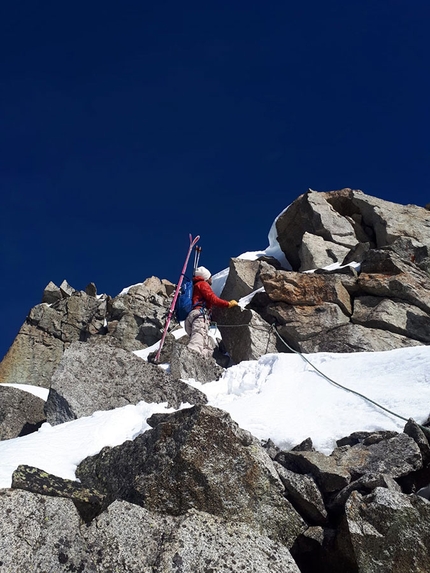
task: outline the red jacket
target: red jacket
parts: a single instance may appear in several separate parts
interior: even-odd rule
[[[200,308],[203,306],[209,310],[213,307],[223,307],[227,308],[229,306],[229,302],[225,300],[221,299],[215,295],[210,286],[201,276],[195,276],[193,279],[193,293],[192,298],[193,308]]]

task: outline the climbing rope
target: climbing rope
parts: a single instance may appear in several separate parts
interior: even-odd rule
[[[362,394],[356,391],[342,385],[329,377],[316,367],[305,355],[291,347],[283,338],[278,331],[275,324],[271,324],[271,329],[282,343],[293,353],[298,355],[320,375],[330,383],[341,389],[354,394],[388,413],[408,423],[409,420]],[[267,329],[258,327],[250,324],[242,324],[238,325],[218,325],[222,328],[241,327],[246,326],[258,330],[267,331]],[[428,438],[430,438],[430,429],[417,423],[421,430],[425,433]],[[218,326],[215,322],[214,324],[218,329]]]
[[[277,330],[275,325],[273,323],[272,328],[276,335],[283,344],[292,352],[299,355],[303,360],[307,363],[319,374],[329,382],[338,387],[346,391],[356,395],[392,415],[406,422],[410,420],[396,413],[364,395],[356,391],[346,387],[335,381],[326,375],[307,359],[305,355],[298,351],[292,348],[281,336]],[[426,435],[429,439],[430,435],[430,429],[415,422]]]
[[[292,352],[298,355],[308,364],[319,374],[328,381],[334,385],[346,391],[356,395],[367,401],[371,403],[390,414],[407,422],[408,419],[398,414],[379,404],[373,400],[360,393],[356,391],[346,387],[335,381],[329,377],[320,370],[313,364],[308,360],[306,356],[300,352],[292,348],[281,336],[278,332],[275,325],[271,325],[273,330],[281,342]]]

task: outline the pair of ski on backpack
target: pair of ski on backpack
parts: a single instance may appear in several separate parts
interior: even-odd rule
[[[173,314],[175,313],[178,322],[185,320],[192,308],[192,297],[193,285],[192,280],[185,276],[192,250],[196,247],[195,252],[194,265],[193,270],[197,267],[201,251],[201,248],[197,247],[196,245],[201,236],[198,236],[193,239],[190,233],[189,238],[189,247],[183,268],[170,306],[165,325],[161,341],[155,358],[155,362],[158,363],[161,352]]]

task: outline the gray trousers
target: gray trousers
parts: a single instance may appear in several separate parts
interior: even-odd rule
[[[187,346],[188,348],[197,352],[206,358],[212,356],[213,352],[213,348],[208,332],[210,322],[205,312],[200,309],[194,309],[189,314],[186,319],[184,324],[186,332],[190,336],[190,340]]]

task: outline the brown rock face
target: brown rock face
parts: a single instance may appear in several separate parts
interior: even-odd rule
[[[350,296],[348,292],[338,277],[331,275],[306,274],[284,271],[276,271],[269,274],[262,274],[261,277],[265,290],[272,301],[279,302],[284,302],[293,305],[319,305],[323,303],[333,303],[338,304],[345,313],[350,315],[352,312]]]

